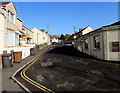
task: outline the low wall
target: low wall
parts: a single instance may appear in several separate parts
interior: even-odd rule
[[[35,44],[27,44],[24,46],[31,47],[35,47]]]
[[[6,50],[8,54],[9,53],[10,53],[11,50],[14,50],[14,52],[22,51],[22,59],[23,59],[30,55],[30,48],[34,48],[32,47],[12,47],[10,48],[5,48],[2,50]]]

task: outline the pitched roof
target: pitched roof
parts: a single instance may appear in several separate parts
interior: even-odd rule
[[[12,2],[1,2],[1,5],[4,6]]]
[[[116,22],[112,24],[105,26],[102,27],[107,27],[115,25],[120,25],[120,21]]]

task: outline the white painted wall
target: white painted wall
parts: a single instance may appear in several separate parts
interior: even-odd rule
[[[0,53],[4,47],[4,29],[5,31],[4,27],[5,29],[4,24],[4,17],[0,12]]]
[[[40,45],[41,44],[48,43],[48,45],[50,41],[50,37],[49,34],[44,31],[44,32],[39,29],[35,28],[33,30],[32,28],[33,34],[33,43]]]
[[[104,55],[103,46],[103,40],[104,42],[103,37],[103,33],[95,33],[97,34],[89,35],[88,36],[86,35],[87,36],[83,38],[79,38],[77,41],[77,44],[75,46],[77,47],[75,48],[82,52],[87,53],[85,54],[91,55],[97,58],[104,59]],[[93,37],[99,35],[100,37],[100,50],[98,50],[94,49],[94,46]],[[88,50],[85,49],[84,46],[85,48],[84,39],[88,39]],[[79,41],[81,41],[82,39],[83,43]]]
[[[33,43],[37,44],[40,45],[38,44],[43,44],[44,43],[43,38],[43,31],[42,33],[39,29],[35,28],[33,30],[32,28],[33,34]]]
[[[90,39],[91,40],[90,43],[90,53],[89,54],[95,57],[100,59],[104,59],[104,55],[103,42],[104,42],[103,33],[101,32],[102,33],[98,33],[91,36]],[[93,37],[99,35],[100,37],[100,50],[98,50],[94,49],[94,46]]]
[[[33,48],[31,47],[13,47],[9,48],[5,48],[2,50],[6,50],[9,54],[10,52],[10,50],[14,50],[14,52],[22,51],[22,59],[23,59],[30,55],[30,48]]]
[[[112,52],[111,49],[111,42],[120,42],[120,27],[118,26],[114,26],[110,27],[107,27],[103,29],[105,31],[102,31],[95,33],[87,35],[84,36],[84,38],[82,37],[79,38],[74,45],[76,49],[77,49],[82,52],[86,53],[100,59],[108,60],[113,61],[120,61],[120,51],[118,52]],[[99,35],[100,37],[100,50],[98,50],[94,49],[94,46],[93,37]],[[83,40],[85,39],[88,38],[88,41],[89,49],[87,50],[84,49],[84,40],[83,43],[82,45],[79,41],[83,39]],[[119,48],[120,50],[120,45]]]
[[[52,42],[58,42],[58,38],[57,40],[54,36],[52,39]]]
[[[1,71],[2,65],[2,60],[1,56],[4,46],[4,29],[5,31],[4,27],[5,29],[4,22],[4,16],[0,13],[0,70],[1,72],[2,70]],[[0,78],[0,92],[2,88],[1,87],[2,83],[1,85],[2,81],[2,78]],[[3,12],[1,10],[0,8],[0,12],[1,12]],[[0,76],[2,73],[0,72]]]
[[[113,52],[111,51],[111,47],[113,47],[111,46],[111,42],[119,42],[120,43],[120,30],[117,29],[120,28],[119,26],[111,26],[111,28],[105,28],[104,30],[107,30],[106,32],[104,32],[106,34],[104,35],[105,40],[107,43],[104,44],[104,47],[105,47],[105,58],[106,60],[115,60],[115,61],[118,61],[119,60],[120,61],[120,51],[119,52]],[[115,29],[115,30],[110,30],[110,29]],[[119,49],[120,49],[120,46],[119,46]],[[116,29],[115,29],[116,28]]]

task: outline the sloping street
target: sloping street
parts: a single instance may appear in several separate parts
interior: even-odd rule
[[[23,83],[26,87],[32,91],[41,91],[46,92],[46,90],[50,92],[71,92],[90,91],[119,91],[120,93],[120,65],[111,64],[106,62],[99,61],[88,56],[82,53],[78,53],[71,45],[52,45],[37,61],[26,69],[26,72],[23,72],[23,76],[24,75],[30,78],[29,81],[35,81],[35,83],[34,84],[28,83],[28,81],[23,79],[21,76],[21,73],[22,71],[17,74],[16,77],[19,81]],[[43,87],[44,86],[43,90],[38,87],[38,85]]]

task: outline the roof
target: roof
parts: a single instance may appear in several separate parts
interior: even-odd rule
[[[46,29],[41,29],[39,30],[44,32],[45,30]]]
[[[74,34],[78,35],[76,34],[78,34],[87,28],[88,26],[82,29],[79,29],[80,31]]]
[[[17,10],[14,4],[14,2],[10,1],[3,1],[5,2],[0,2],[1,6],[5,8],[7,4],[12,3],[14,8],[17,14]]]
[[[17,17],[18,20],[22,22],[24,22],[19,18]]]
[[[103,28],[116,25],[120,25],[120,21],[116,22],[112,24],[105,26],[99,27],[101,28],[95,29],[95,30],[84,35],[82,36],[85,36],[89,34],[91,34],[97,32],[99,31],[97,30],[102,31],[103,31]]]
[[[22,25],[23,27],[27,29],[31,32],[33,33],[33,31],[32,31],[28,28],[26,26]]]
[[[116,25],[120,25],[120,21],[116,22],[112,24],[105,26],[102,27],[107,27]]]
[[[8,4],[12,2],[1,2],[2,7],[3,6]]]

